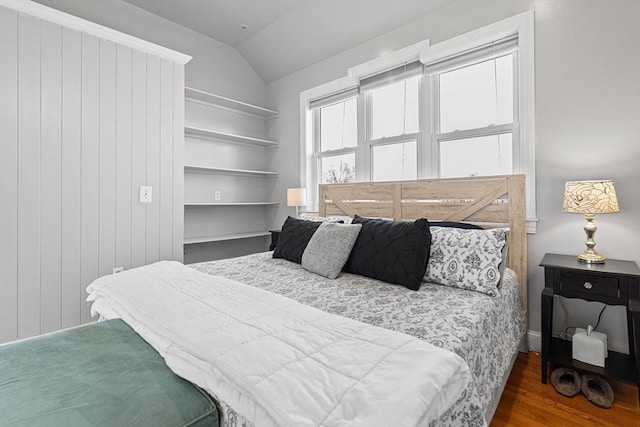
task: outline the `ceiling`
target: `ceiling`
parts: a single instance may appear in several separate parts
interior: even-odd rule
[[[455,0],[124,0],[129,3],[236,48],[265,82],[270,82],[323,60],[405,24],[450,3]]]

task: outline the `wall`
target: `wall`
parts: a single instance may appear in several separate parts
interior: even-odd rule
[[[279,226],[292,211],[286,207],[286,188],[300,186],[300,141],[299,92],[344,76],[348,68],[427,38],[434,44],[465,32],[528,10],[535,10],[536,78],[536,152],[538,233],[529,236],[529,328],[540,331],[540,296],[543,286],[543,270],[537,266],[545,252],[576,254],[584,249],[583,217],[561,213],[564,182],[568,180],[609,178],[614,180],[621,207],[620,214],[597,216],[596,221],[600,230],[597,235],[598,249],[609,258],[630,259],[640,263],[640,231],[637,226],[640,210],[640,57],[640,2],[629,0],[600,1],[500,0],[471,1],[463,0],[429,14],[393,31],[305,69],[270,83],[268,87],[269,104],[280,112],[280,119],[271,127],[269,137],[280,141],[281,148],[269,156],[270,169],[281,172],[270,199],[281,202],[281,207],[273,217],[273,226]],[[610,306],[605,312],[599,329],[608,334],[611,348],[626,351],[626,321],[622,308]],[[559,321],[565,313],[559,312],[555,329],[595,322],[601,304],[567,300],[562,303],[570,309],[563,324]]]
[[[232,47],[186,28],[120,0],[81,1],[73,0],[37,0],[38,2],[65,12],[192,56],[193,58],[185,67],[185,86],[253,104],[266,106],[266,85],[240,54]],[[202,261],[218,258],[235,256],[263,250],[268,246],[267,238],[259,238],[246,241],[190,245],[185,248],[186,262]],[[266,134],[265,122],[261,124],[259,129],[255,129],[255,125],[247,125],[247,120],[238,120],[237,115],[228,115],[203,122],[199,116],[192,114],[187,103],[186,123],[193,125],[197,124],[212,129],[230,133],[265,138]],[[221,148],[225,158],[243,157],[245,163],[252,161],[241,147],[220,143],[215,147],[209,141],[209,160],[215,160],[210,153],[216,148]],[[207,184],[211,191],[215,188],[229,195],[241,185],[255,183],[245,179],[227,186],[223,183]],[[227,211],[209,211],[209,215],[221,224],[231,219]],[[252,214],[252,224],[257,223],[256,216],[272,212],[274,208],[254,208],[252,212],[246,210],[245,214]],[[266,169],[265,155],[253,149],[253,156],[257,157],[254,163],[261,164],[255,169]],[[188,149],[190,137],[186,139]],[[263,188],[263,184],[259,183],[258,187]]]
[[[19,43],[28,43],[34,50],[22,50],[18,60],[16,24],[1,25],[0,101],[2,142],[0,194],[0,272],[4,278],[0,287],[0,343],[89,321],[89,312],[84,300],[84,287],[98,275],[111,273],[113,266],[131,267],[163,258],[182,259],[183,173],[182,146],[174,153],[179,173],[165,173],[166,163],[172,158],[156,145],[158,134],[166,135],[168,119],[157,126],[152,125],[153,117],[163,113],[156,100],[166,95],[154,89],[158,76],[168,77],[165,61],[140,56],[106,43],[103,47],[94,39],[67,31],[60,36],[47,24],[22,25],[20,31],[33,30],[29,37],[22,37]],[[60,0],[41,0],[40,3],[105,26],[193,56],[186,68],[173,74],[176,79],[193,87],[253,103],[265,105],[267,87],[235,49],[118,0],[87,2]],[[145,208],[137,203],[137,187],[147,180],[154,188],[154,203],[175,203],[173,232],[171,253],[167,252],[166,218],[156,206]],[[69,65],[81,62],[83,42],[88,57],[117,55],[118,80],[104,81],[97,76],[95,61],[79,70]],[[130,95],[146,101],[144,111],[123,105],[122,87],[128,84],[136,88]],[[65,112],[61,119],[50,117],[59,101]],[[166,179],[177,179],[171,194],[166,194]],[[101,124],[112,121],[114,114],[120,125],[115,129]],[[173,98],[181,106],[183,94],[181,89]],[[123,145],[131,144],[131,156],[127,159]],[[174,130],[182,137],[182,124],[175,123]],[[42,68],[27,73],[26,64]],[[176,113],[176,119],[183,120],[181,107]],[[62,80],[62,88],[52,84],[57,80]],[[132,73],[126,70],[128,64],[134,64]],[[108,141],[96,148],[96,140]],[[13,104],[19,98],[20,111]],[[122,120],[132,116],[131,124]],[[94,144],[87,149],[84,142]]]
[[[0,292],[0,341],[5,342],[87,322],[90,318],[85,289],[90,282],[118,267],[130,268],[164,259],[182,260],[183,223],[184,65],[5,8],[0,6],[0,115],[2,122],[0,169],[2,173],[0,223]],[[154,202],[147,204],[137,203],[139,185],[152,185]]]
[[[266,105],[266,85],[238,52],[230,46],[186,28],[120,0],[81,1],[75,0],[37,0],[37,2],[62,11],[180,52],[194,57],[185,67],[185,86],[190,87],[258,105]]]

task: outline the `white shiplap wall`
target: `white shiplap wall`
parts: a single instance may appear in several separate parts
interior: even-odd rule
[[[96,278],[112,272],[113,267],[129,268],[165,259],[182,260],[183,222],[184,64],[56,24],[0,6],[0,342],[5,342],[91,321],[84,288]],[[139,204],[138,199],[139,185],[152,185],[153,204]]]

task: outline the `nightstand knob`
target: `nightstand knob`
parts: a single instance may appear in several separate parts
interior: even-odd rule
[[[583,286],[584,286],[585,289],[591,289],[593,285],[589,282],[585,282]]]

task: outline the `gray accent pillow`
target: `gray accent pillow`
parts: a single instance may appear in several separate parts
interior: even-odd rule
[[[357,224],[342,224],[322,222],[309,241],[304,251],[301,264],[303,268],[309,271],[334,280],[339,274],[347,261],[361,229],[363,225]]]

